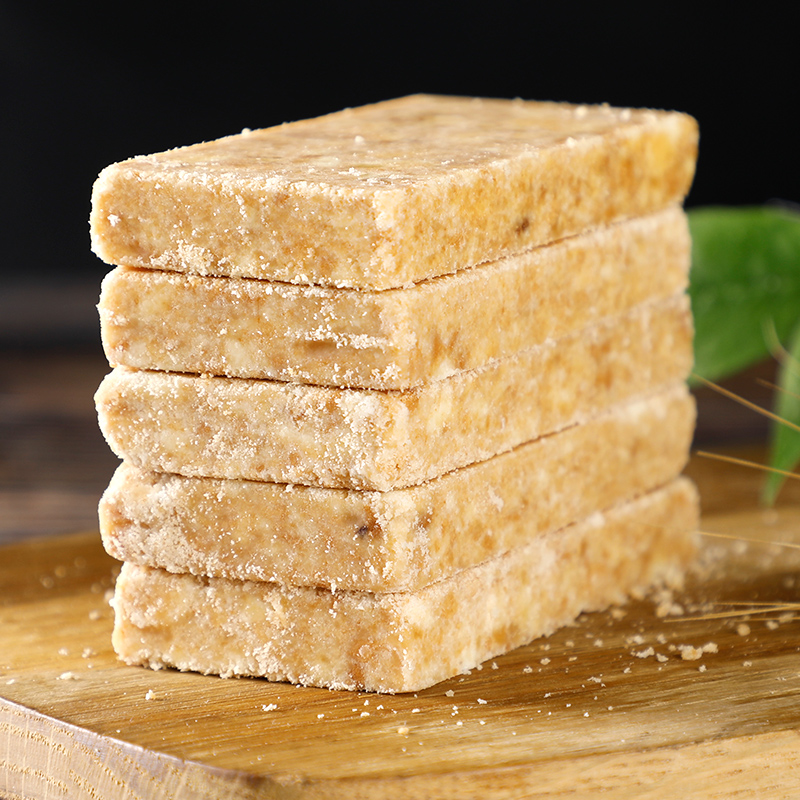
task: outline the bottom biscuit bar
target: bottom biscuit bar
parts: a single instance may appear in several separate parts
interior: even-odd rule
[[[601,609],[659,581],[678,579],[694,554],[699,511],[696,491],[690,482],[681,477],[664,488],[588,518],[415,592],[373,594],[197,577],[124,563],[116,588],[113,646],[124,662],[231,676],[246,675],[332,688],[394,693],[421,690],[571,622],[582,612]]]

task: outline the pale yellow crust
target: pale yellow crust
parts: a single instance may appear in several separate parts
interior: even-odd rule
[[[323,385],[400,390],[479,366],[579,329],[604,317],[624,313],[639,303],[677,293],[686,287],[690,258],[690,241],[685,215],[676,206],[655,214],[630,220],[504,259],[407,288],[379,292],[305,287],[246,279],[214,278],[118,267],[105,278],[99,306],[103,342],[110,364],[136,368],[280,380]]]
[[[383,493],[282,485],[259,482],[185,477],[144,472],[125,464],[118,469],[100,504],[100,526],[106,551],[119,560],[197,575],[378,592],[415,590],[581,518],[597,509],[624,501],[673,479],[684,467],[694,428],[694,403],[684,384],[658,395],[613,407],[585,423],[535,441],[487,461],[454,472],[420,486]]]
[[[125,662],[159,668],[164,666],[226,676],[251,675],[309,685],[383,692],[405,692],[423,689],[573,621],[580,613],[623,602],[627,594],[664,579],[678,579],[694,554],[699,511],[694,487],[684,479],[609,511],[595,512],[584,521],[536,539],[523,546],[413,593],[370,594],[196,577],[125,564],[116,586],[114,648]]]
[[[584,419],[610,405],[687,378],[692,362],[692,325],[688,298],[682,295],[661,302],[640,305],[631,312],[484,367],[403,392],[339,389],[243,379],[191,376],[116,368],[102,383],[96,395],[100,426],[114,453],[143,469],[204,477],[237,478],[330,487],[386,490],[413,485],[487,458]]]
[[[384,289],[442,275],[683,201],[694,175],[698,136],[696,121],[680,113],[488,99],[413,96],[122,162],[104,169],[94,187],[91,223],[94,252],[111,264],[322,285]]]

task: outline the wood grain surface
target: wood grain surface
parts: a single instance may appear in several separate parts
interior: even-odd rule
[[[122,666],[109,646],[113,611],[107,602],[117,564],[103,553],[96,533],[26,541],[0,551],[0,796],[15,798],[344,798],[537,798],[601,792],[610,797],[790,797],[800,785],[800,629],[794,620],[800,552],[773,543],[800,539],[800,506],[789,504],[776,511],[745,510],[755,484],[748,471],[742,487],[725,499],[732,475],[743,468],[697,461],[691,466],[713,511],[703,528],[758,540],[751,544],[706,536],[698,569],[683,593],[643,598],[622,608],[581,618],[577,624],[416,695],[381,695],[327,691],[249,679],[230,680]]]

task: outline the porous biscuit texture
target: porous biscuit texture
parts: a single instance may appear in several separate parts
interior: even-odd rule
[[[113,452],[142,469],[192,476],[257,480],[325,487],[387,490],[418,484],[450,471],[486,459],[545,434],[585,420],[607,406],[686,378],[692,364],[692,325],[688,297],[681,295],[658,302],[641,304],[626,315],[602,320],[596,325],[467,372],[406,391],[349,390],[258,380],[196,376],[117,368],[105,378],[96,395],[100,426]]]
[[[584,517],[599,509],[630,499],[674,479],[685,464],[694,426],[694,403],[683,383],[659,394],[614,406],[583,423],[521,446],[509,452],[414,487],[383,492],[317,488],[250,481],[184,477],[143,471],[124,463],[118,470],[100,503],[100,525],[106,550],[115,558],[172,572],[341,590],[381,592],[417,590]]]
[[[683,200],[693,179],[698,137],[696,121],[682,113],[552,103],[416,95],[124,161],[106,168],[95,182],[90,220],[94,252],[110,264],[299,283],[379,289],[401,286],[516,253],[625,218],[643,215]]]
[[[694,554],[698,514],[697,495],[691,482],[681,479],[627,504],[595,513],[579,523],[535,539],[525,545],[415,592],[374,594],[198,577],[125,563],[117,583],[113,643],[118,654],[126,663],[182,669],[225,676],[250,675],[308,685],[392,693],[421,690],[572,622],[581,613],[624,602],[629,593],[649,588],[658,581],[678,580]]]
[[[674,295],[687,287],[691,245],[685,214],[676,206],[661,212],[611,225],[517,255],[406,288],[375,291],[306,287],[249,279],[217,278],[120,267],[106,276],[99,305],[102,338],[109,362],[115,366],[375,389],[405,389],[478,367],[580,329],[606,317],[627,312],[640,303]]]

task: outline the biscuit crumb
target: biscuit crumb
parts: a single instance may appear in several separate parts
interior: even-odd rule
[[[701,658],[703,654],[703,650],[689,645],[680,645],[678,649],[683,660],[697,660]]]

